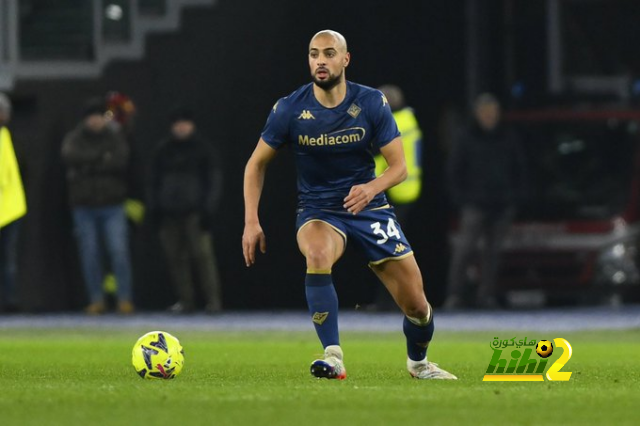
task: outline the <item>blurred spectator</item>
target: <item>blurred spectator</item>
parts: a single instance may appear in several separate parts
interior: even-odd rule
[[[129,96],[117,91],[109,91],[106,96],[106,116],[111,126],[120,131],[127,137],[128,137],[132,134],[135,121],[135,116],[137,111],[135,105]]]
[[[406,106],[402,90],[397,85],[384,85],[378,88],[386,97],[401,135],[406,162],[408,177],[401,183],[389,189],[386,193],[388,199],[393,206],[398,222],[407,226],[410,213],[419,198],[421,193],[422,163],[422,132],[412,108]],[[397,306],[386,289],[382,286],[376,286],[375,299],[373,305],[366,307],[371,310],[386,310],[397,309]],[[388,166],[383,156],[379,154],[375,156],[376,170],[376,176],[382,175]]]
[[[213,216],[220,199],[222,184],[222,175],[217,154],[209,142],[202,139],[197,135],[193,112],[185,108],[178,108],[171,114],[171,135],[161,143],[154,155],[152,163],[148,207],[152,222],[158,226],[170,274],[180,300],[169,309],[175,313],[187,313],[196,309],[191,265],[195,266],[200,285],[206,299],[206,311],[210,313],[219,312],[222,308],[220,279],[213,248],[211,231]]]
[[[135,276],[136,240],[140,238],[139,228],[144,218],[144,205],[142,201],[144,194],[144,170],[142,158],[135,144],[133,133],[137,109],[131,98],[125,94],[117,91],[108,91],[105,98],[107,126],[123,136],[129,147],[129,160],[126,174],[127,190],[127,197],[124,203],[125,214],[129,222],[129,240],[132,262],[132,276]],[[108,267],[108,262],[102,261],[106,271],[103,287],[109,301],[117,292],[118,283],[115,275]]]
[[[144,197],[144,169],[142,165],[143,162],[141,156],[136,148],[133,136],[133,132],[137,110],[135,105],[130,97],[118,91],[109,91],[106,96],[106,110],[107,125],[116,131],[120,132],[128,143],[130,151],[129,156],[129,165],[127,173],[128,197],[125,202],[125,211],[128,218],[135,224],[139,224],[143,221],[144,215],[144,207],[142,200]]]
[[[475,304],[481,308],[499,308],[496,291],[496,281],[501,245],[513,219],[517,205],[524,201],[526,193],[526,165],[520,141],[500,123],[501,110],[499,102],[493,95],[486,93],[478,96],[474,104],[475,121],[458,137],[451,154],[448,167],[450,190],[453,201],[460,209],[460,224],[458,238],[455,244],[449,274],[449,285],[445,308],[453,309],[465,306],[465,286],[469,264],[480,239],[482,239],[481,276]]]
[[[10,133],[6,126],[10,122],[12,107],[10,100],[4,93],[0,93],[0,312],[12,312],[18,309],[16,293],[17,259],[17,242],[20,223],[18,219],[26,213],[26,207],[25,196],[17,160],[14,151]]]
[[[102,243],[104,240],[108,261],[117,281],[118,313],[128,314],[133,312],[128,231],[123,204],[127,193],[126,173],[129,160],[129,147],[121,134],[108,127],[105,115],[106,109],[104,100],[97,99],[90,102],[85,108],[83,120],[76,128],[66,135],[62,148],[62,157],[67,169],[68,190],[85,282],[91,300],[85,311],[90,314],[99,314],[105,311],[103,288]]]

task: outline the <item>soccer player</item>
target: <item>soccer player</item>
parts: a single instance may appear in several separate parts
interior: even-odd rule
[[[457,379],[452,375],[427,360],[427,348],[434,332],[433,313],[424,293],[422,278],[411,248],[383,192],[402,181],[407,175],[401,138],[386,99],[380,91],[347,81],[344,73],[351,59],[345,38],[334,30],[323,30],[314,35],[310,42],[308,58],[312,81],[277,102],[273,107],[258,143],[246,166],[244,179],[245,225],[242,241],[246,266],[254,265],[256,246],[266,253],[266,239],[258,218],[258,207],[267,166],[282,146],[289,145],[294,152],[298,176],[297,243],[306,260],[307,270],[305,280],[306,296],[310,314],[318,336],[324,348],[324,358],[314,361],[311,366],[311,375],[333,379],[346,379],[346,374],[338,331],[338,299],[331,277],[332,267],[344,252],[348,238],[364,251],[372,269],[384,284],[405,315],[403,328],[407,341],[407,368],[413,377],[423,379]],[[388,167],[382,175],[375,177],[374,148],[378,148],[387,161]]]

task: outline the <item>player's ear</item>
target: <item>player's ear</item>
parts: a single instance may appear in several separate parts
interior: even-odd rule
[[[350,59],[350,54],[348,51],[345,55],[343,63],[343,67],[345,67],[345,68],[349,65]]]

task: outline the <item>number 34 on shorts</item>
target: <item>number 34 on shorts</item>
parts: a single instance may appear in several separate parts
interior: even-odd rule
[[[366,240],[364,250],[369,258],[371,264],[378,264],[388,260],[406,257],[412,254],[411,247],[394,217],[390,217],[385,221],[377,221],[369,224],[370,230],[369,238]],[[374,249],[373,244],[377,245]]]
[[[345,240],[354,244],[363,251],[370,264],[378,264],[388,260],[402,258],[412,254],[412,249],[397,221],[392,207],[385,207],[363,211],[355,215],[345,211],[311,210],[302,210],[298,212],[297,228],[300,229],[309,222],[320,221],[327,223],[343,236]]]
[[[389,218],[386,228],[386,232],[383,230],[380,222],[375,222],[370,225],[373,230],[373,233],[382,237],[375,242],[378,244],[383,244],[387,242],[391,236],[398,240],[401,238],[398,228],[396,226],[395,221],[391,218]]]

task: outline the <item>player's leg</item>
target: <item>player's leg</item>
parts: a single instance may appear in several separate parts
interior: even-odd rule
[[[298,232],[297,239],[299,248],[306,260],[307,272],[305,279],[305,289],[308,306],[318,336],[325,350],[325,359],[312,362],[311,373],[317,377],[322,377],[342,379],[346,378],[346,372],[342,363],[342,351],[340,347],[338,324],[338,298],[332,281],[331,268],[344,252],[345,244],[344,236],[326,222],[313,220],[302,225]]]
[[[408,256],[401,259],[393,260],[371,265],[372,269],[383,283],[405,315],[403,326],[403,330],[406,337],[408,358],[407,365],[412,376],[418,378],[447,379],[456,379],[455,376],[441,369],[434,364],[427,361],[427,350],[433,336],[434,330],[433,312],[424,292],[421,273],[414,256]]]
[[[379,264],[370,266],[383,283],[397,304],[405,315],[404,326],[404,331],[407,338],[407,349],[409,358],[418,361],[425,358],[428,345],[432,338],[434,330],[432,310],[426,298],[423,288],[422,277],[414,256],[410,256],[399,260],[392,260]]]

